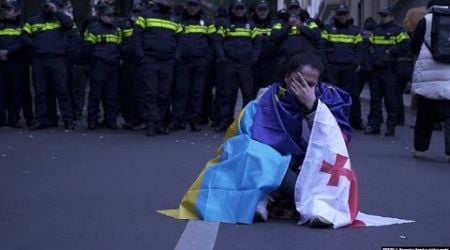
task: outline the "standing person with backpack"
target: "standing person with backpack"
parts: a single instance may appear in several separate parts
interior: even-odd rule
[[[434,123],[438,121],[444,121],[445,149],[446,156],[450,156],[450,39],[450,0],[431,0],[428,4],[428,13],[419,23],[414,33],[411,45],[412,51],[416,55],[417,59],[414,70],[412,84],[412,91],[417,97],[417,114],[414,132],[414,157],[422,157],[429,147]]]

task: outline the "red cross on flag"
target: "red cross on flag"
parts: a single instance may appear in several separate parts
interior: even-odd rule
[[[363,214],[359,212],[358,201],[357,179],[355,173],[352,169],[347,147],[339,127],[334,117],[325,104],[319,102],[310,136],[307,152],[296,184],[295,195],[296,207],[301,216],[300,224],[306,223],[314,218],[321,217],[332,223],[334,228],[338,228],[346,226],[378,226],[407,223],[414,221]]]

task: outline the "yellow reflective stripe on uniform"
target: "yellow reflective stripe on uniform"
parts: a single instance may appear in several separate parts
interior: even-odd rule
[[[255,27],[254,32],[256,36],[261,35],[265,35],[270,36],[271,34],[272,29],[270,28],[262,29],[264,28],[256,28]]]
[[[253,34],[252,35],[252,30],[243,28],[237,28],[232,31],[230,29],[226,29],[226,36],[235,37],[248,37],[252,38]]]
[[[123,29],[122,32],[122,36],[127,38],[131,37],[133,33],[133,29],[131,28],[127,29]]]
[[[402,32],[396,36],[396,42],[399,43],[403,41],[403,40],[407,40],[409,39],[409,35],[405,32]]]
[[[177,33],[182,31],[182,26],[174,22],[167,20],[155,18],[149,18],[145,19],[141,17],[139,17],[136,22],[136,24],[142,28],[160,28],[172,30]]]
[[[1,29],[0,32],[0,36],[17,36],[21,35],[22,29],[20,28],[4,28],[6,29]]]
[[[327,40],[328,40],[329,34],[326,30],[325,30],[321,32],[321,38]]]
[[[307,27],[311,29],[314,29],[319,28],[319,27],[316,22],[312,21],[311,22],[307,24]]]
[[[396,39],[396,37],[394,36],[389,37],[385,36],[380,36],[372,35],[369,39],[370,42],[375,45],[393,45],[397,44]]]
[[[207,34],[208,32],[208,28],[207,26],[197,25],[186,25],[188,26],[184,26],[184,33],[196,33]]]
[[[341,43],[356,44],[362,41],[362,37],[360,34],[356,35],[337,34],[323,33],[322,31],[322,38],[323,38],[328,41],[332,42]]]
[[[275,23],[272,28],[273,29],[282,29],[282,24],[280,23]]]
[[[219,27],[217,30],[217,32],[220,36],[225,37],[225,34],[226,32],[224,27]]]
[[[31,29],[31,25],[29,23],[25,23],[23,26],[23,29],[26,33],[31,34],[32,33]]]
[[[289,35],[298,35],[302,32],[299,31],[301,30],[297,28],[299,27],[293,26],[292,26],[289,31],[288,34]]]
[[[212,34],[217,32],[217,30],[214,24],[210,24],[212,25],[209,25],[207,30],[207,34]]]
[[[45,31],[57,29],[61,27],[61,24],[58,22],[48,22],[46,23],[39,23],[33,24],[25,23],[23,28],[27,33],[32,34],[38,31]]]
[[[112,34],[103,34],[97,35],[93,34],[88,31],[86,31],[84,35],[85,42],[86,41],[94,44],[103,43],[101,42],[116,44],[120,44],[121,42],[121,37],[120,35]],[[118,30],[119,32],[121,31],[119,30]]]

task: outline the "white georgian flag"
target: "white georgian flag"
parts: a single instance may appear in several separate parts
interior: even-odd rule
[[[369,215],[359,212],[358,201],[357,179],[354,171],[352,170],[347,147],[340,129],[334,117],[326,105],[320,102],[317,108],[306,154],[300,173],[296,183],[295,195],[296,207],[301,216],[300,224],[304,224],[315,217],[320,216],[333,223],[333,228],[338,228],[346,226],[379,226],[414,222],[415,221]]]

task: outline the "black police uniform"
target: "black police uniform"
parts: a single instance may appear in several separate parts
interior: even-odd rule
[[[19,18],[13,20],[4,19],[0,20],[0,50],[4,50],[8,51],[6,62],[0,59],[0,127],[7,125],[13,127],[20,127],[19,121],[20,119],[20,112],[22,97],[22,86],[24,71],[25,71],[23,53],[24,51],[20,36],[22,32],[21,23]]]
[[[325,51],[328,77],[330,82],[350,94],[352,93],[352,89],[356,73],[355,70],[361,63],[361,47],[362,37],[358,28],[350,23],[349,21],[344,24],[335,21],[333,24],[327,25],[322,33],[322,38],[326,41],[325,46]]]
[[[194,16],[190,16],[186,13],[181,16],[179,22],[183,27],[183,31],[179,35],[179,44],[177,48],[175,56],[177,63],[175,70],[176,74],[173,92],[172,109],[172,129],[183,128],[185,122],[189,123],[192,131],[199,131],[200,116],[207,75],[207,68],[213,57],[213,46],[216,33],[216,27],[208,17],[199,12]]]
[[[395,134],[395,128],[397,120],[398,107],[399,101],[398,89],[397,85],[398,83],[396,74],[397,58],[408,50],[410,42],[409,37],[402,27],[401,27],[392,22],[379,25],[374,31],[369,40],[372,46],[373,70],[373,74],[370,83],[371,100],[369,117],[368,118],[368,126],[366,129],[366,134],[379,134],[380,130],[380,125],[382,121],[381,103],[383,98],[386,107],[387,115],[387,128],[386,135],[391,136]]]
[[[87,122],[90,129],[95,129],[98,123],[100,102],[104,110],[104,122],[106,126],[112,129],[117,129],[118,99],[118,87],[120,52],[120,46],[122,37],[120,28],[116,25],[98,21],[90,24],[87,29],[84,35],[85,41],[90,45],[92,53],[92,61],[90,75],[90,85]]]
[[[246,17],[237,17],[233,15],[219,27],[218,32],[220,40],[216,45],[216,51],[218,60],[222,62],[221,66],[222,76],[218,79],[216,92],[217,114],[219,121],[219,126],[215,129],[218,131],[225,131],[228,126],[233,120],[238,90],[240,88],[242,93],[244,106],[254,98],[254,87],[252,66],[256,63],[259,57],[261,48],[260,37],[256,34],[253,22]]]
[[[33,76],[35,88],[35,94],[36,128],[40,129],[45,127],[47,122],[47,99],[50,91],[53,90],[56,94],[59,106],[66,128],[73,129],[74,116],[71,104],[65,60],[65,55],[68,44],[67,33],[73,29],[73,22],[70,17],[60,12],[54,13],[41,12],[41,13],[31,18],[24,25],[24,40],[30,49],[32,57]]]
[[[177,44],[177,36],[182,30],[182,26],[175,22],[175,17],[170,7],[157,3],[153,7],[145,12],[142,17],[138,17],[135,27],[135,43],[137,60],[140,62],[140,67],[143,85],[144,98],[143,105],[144,120],[147,125],[147,135],[152,136],[158,133],[163,134],[167,134],[168,130],[163,121],[169,106],[169,95],[173,76],[175,61],[175,51]]]
[[[271,39],[272,28],[274,24],[270,16],[263,20],[256,15],[254,15],[253,21],[255,25],[255,31],[256,35],[260,37],[261,41],[261,52],[258,61],[253,68],[254,76],[254,91],[255,97],[260,88],[266,87],[277,80],[276,74],[274,74],[274,70],[277,66],[277,62],[273,59],[276,55],[276,47],[275,42]]]
[[[122,63],[120,72],[119,91],[120,110],[125,121],[124,129],[130,129],[138,125],[143,122],[142,117],[140,105],[142,104],[142,92],[140,89],[138,78],[139,71],[137,70],[138,66],[136,61],[134,45],[135,44],[133,34],[135,20],[128,18],[120,22],[120,27],[122,31]]]
[[[311,52],[315,53],[319,56],[321,56],[322,46],[321,48],[322,42],[320,36],[317,36],[316,32],[307,26],[306,23],[299,27],[290,25],[287,21],[278,21],[273,25],[271,37],[278,47],[277,56],[277,61],[287,58],[295,54],[306,52]]]

